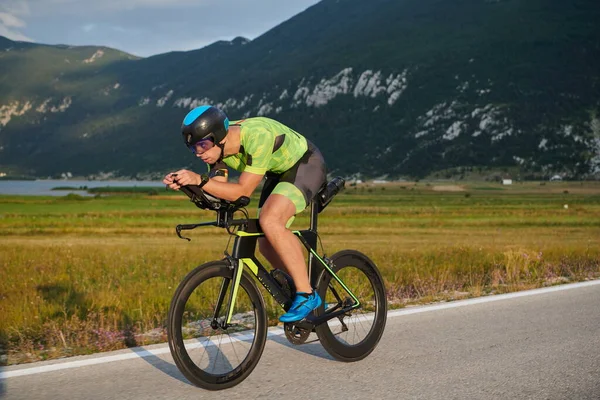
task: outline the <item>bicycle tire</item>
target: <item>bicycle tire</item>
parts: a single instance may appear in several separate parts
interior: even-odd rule
[[[233,270],[229,268],[225,261],[213,261],[197,267],[184,278],[176,290],[169,308],[167,329],[169,346],[176,365],[181,372],[190,382],[199,387],[210,390],[221,390],[237,385],[247,377],[257,365],[264,349],[267,336],[267,317],[263,297],[249,274],[244,271],[236,300],[236,311],[244,304],[254,313],[254,331],[230,332],[233,326],[226,330],[214,329],[208,325],[217,302],[218,296],[213,289],[220,286],[220,282],[229,281],[228,291],[232,288]],[[224,364],[232,366],[231,372],[209,372],[202,369],[192,358],[190,352],[196,349],[202,353],[199,364],[208,352],[208,368],[213,362],[216,366],[220,354]],[[225,352],[231,353],[230,349],[221,349],[222,343],[233,348],[233,352],[238,359],[239,364],[234,368]],[[240,360],[235,346],[246,346],[249,337],[251,341],[247,354]],[[199,337],[188,341],[185,336],[191,329],[194,333],[200,330]],[[219,316],[226,314],[229,295],[226,295]],[[217,340],[211,341],[212,336],[205,336],[212,331],[217,335],[219,349],[213,349]],[[237,319],[249,318],[245,313],[236,313]],[[205,313],[206,318],[197,318],[198,309]],[[204,293],[213,300],[205,300],[201,297]],[[239,329],[244,329],[246,324],[240,324]],[[197,292],[201,285],[205,285]],[[195,300],[198,296],[202,300]],[[189,299],[194,294],[193,300]],[[200,305],[209,303],[205,306]]]
[[[357,331],[361,330],[367,332],[364,338],[356,343],[349,343],[348,334],[344,340],[336,327],[336,323],[340,326],[344,326],[339,318],[334,318],[327,322],[321,324],[315,328],[318,337],[325,350],[332,356],[340,361],[351,362],[358,361],[366,357],[374,350],[382,336],[385,328],[387,317],[387,304],[385,284],[381,275],[375,264],[366,255],[354,250],[343,250],[330,257],[333,262],[333,270],[356,296],[362,304],[362,308],[351,312],[352,315],[344,315],[341,319],[353,324]],[[324,315],[332,297],[331,285],[339,285],[327,270],[323,270],[318,280],[317,289],[323,303],[316,311],[316,315]],[[360,286],[351,280],[344,279],[344,275],[358,277],[361,273],[367,278],[369,285],[364,284]],[[368,332],[364,325],[372,318],[373,323]],[[366,286],[370,286],[373,290],[372,295],[366,295]],[[369,308],[374,308],[374,312],[370,312]],[[353,319],[357,314],[361,316]]]

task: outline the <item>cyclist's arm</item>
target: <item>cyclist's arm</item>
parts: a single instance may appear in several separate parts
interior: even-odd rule
[[[262,130],[260,136],[260,140],[247,140],[244,144],[246,154],[247,154],[245,166],[238,183],[224,183],[211,180],[202,188],[207,192],[216,197],[231,201],[236,200],[242,196],[250,196],[259,184],[267,171],[272,154],[275,137],[273,132],[269,130]],[[258,135],[258,130],[254,133]]]
[[[221,162],[214,164],[208,164],[209,173],[208,171],[209,178],[219,182],[228,182],[228,169],[225,163],[221,161]]]
[[[216,197],[232,201],[236,200],[242,196],[250,196],[259,184],[261,181],[264,175],[245,172],[242,173],[237,183],[231,182],[224,182],[211,179],[204,185],[203,189],[210,194]]]

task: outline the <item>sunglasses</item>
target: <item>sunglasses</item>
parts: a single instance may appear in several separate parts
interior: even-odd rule
[[[214,146],[214,142],[213,139],[203,139],[196,143],[192,145],[193,144],[188,144],[188,148],[196,155],[198,147],[202,148],[205,152],[206,151],[210,149]]]

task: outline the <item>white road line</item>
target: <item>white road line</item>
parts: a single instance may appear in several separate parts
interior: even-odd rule
[[[405,315],[446,309],[472,305],[523,297],[531,296],[579,288],[600,285],[600,280],[594,280],[582,282],[549,287],[509,293],[498,295],[493,295],[444,303],[440,304],[401,309],[388,312],[388,317],[393,317]]]
[[[130,349],[131,353],[120,354],[111,356],[100,356],[96,358],[74,361],[70,361],[48,365],[19,369],[8,371],[0,371],[0,379],[29,375],[66,369],[75,368],[118,361],[155,356],[171,352],[169,348],[170,347],[166,346],[150,350],[146,350],[140,347]],[[270,328],[268,332],[268,336],[279,336],[284,334],[283,328]],[[196,343],[185,347],[189,349],[197,348],[203,346],[202,343]],[[229,338],[218,343],[223,344],[232,341],[240,340],[236,338]],[[214,340],[203,345],[208,346],[214,345],[215,341]]]
[[[600,285],[600,280],[582,282],[549,287],[499,295],[488,296],[433,305],[422,306],[389,311],[388,318],[398,317],[405,315],[435,311],[503,300],[549,293],[597,285]],[[142,358],[169,353],[169,346],[148,350],[141,348],[132,348],[130,353],[121,354],[109,356],[100,356],[96,358],[74,361],[68,361],[54,364],[35,367],[28,367],[6,371],[0,371],[0,379],[4,379],[41,373],[81,367],[138,358]],[[279,336],[284,334],[283,328],[275,327],[269,329],[268,336]]]

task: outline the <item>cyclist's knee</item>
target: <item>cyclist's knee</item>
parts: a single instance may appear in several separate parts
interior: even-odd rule
[[[266,234],[271,233],[279,231],[283,229],[286,229],[284,220],[282,221],[281,217],[274,214],[268,213],[262,213],[259,218],[259,222],[262,229]]]
[[[289,228],[289,226],[294,219],[294,205],[290,202],[276,204],[272,203],[265,206],[261,211],[259,217],[260,226],[265,233],[274,233]]]

